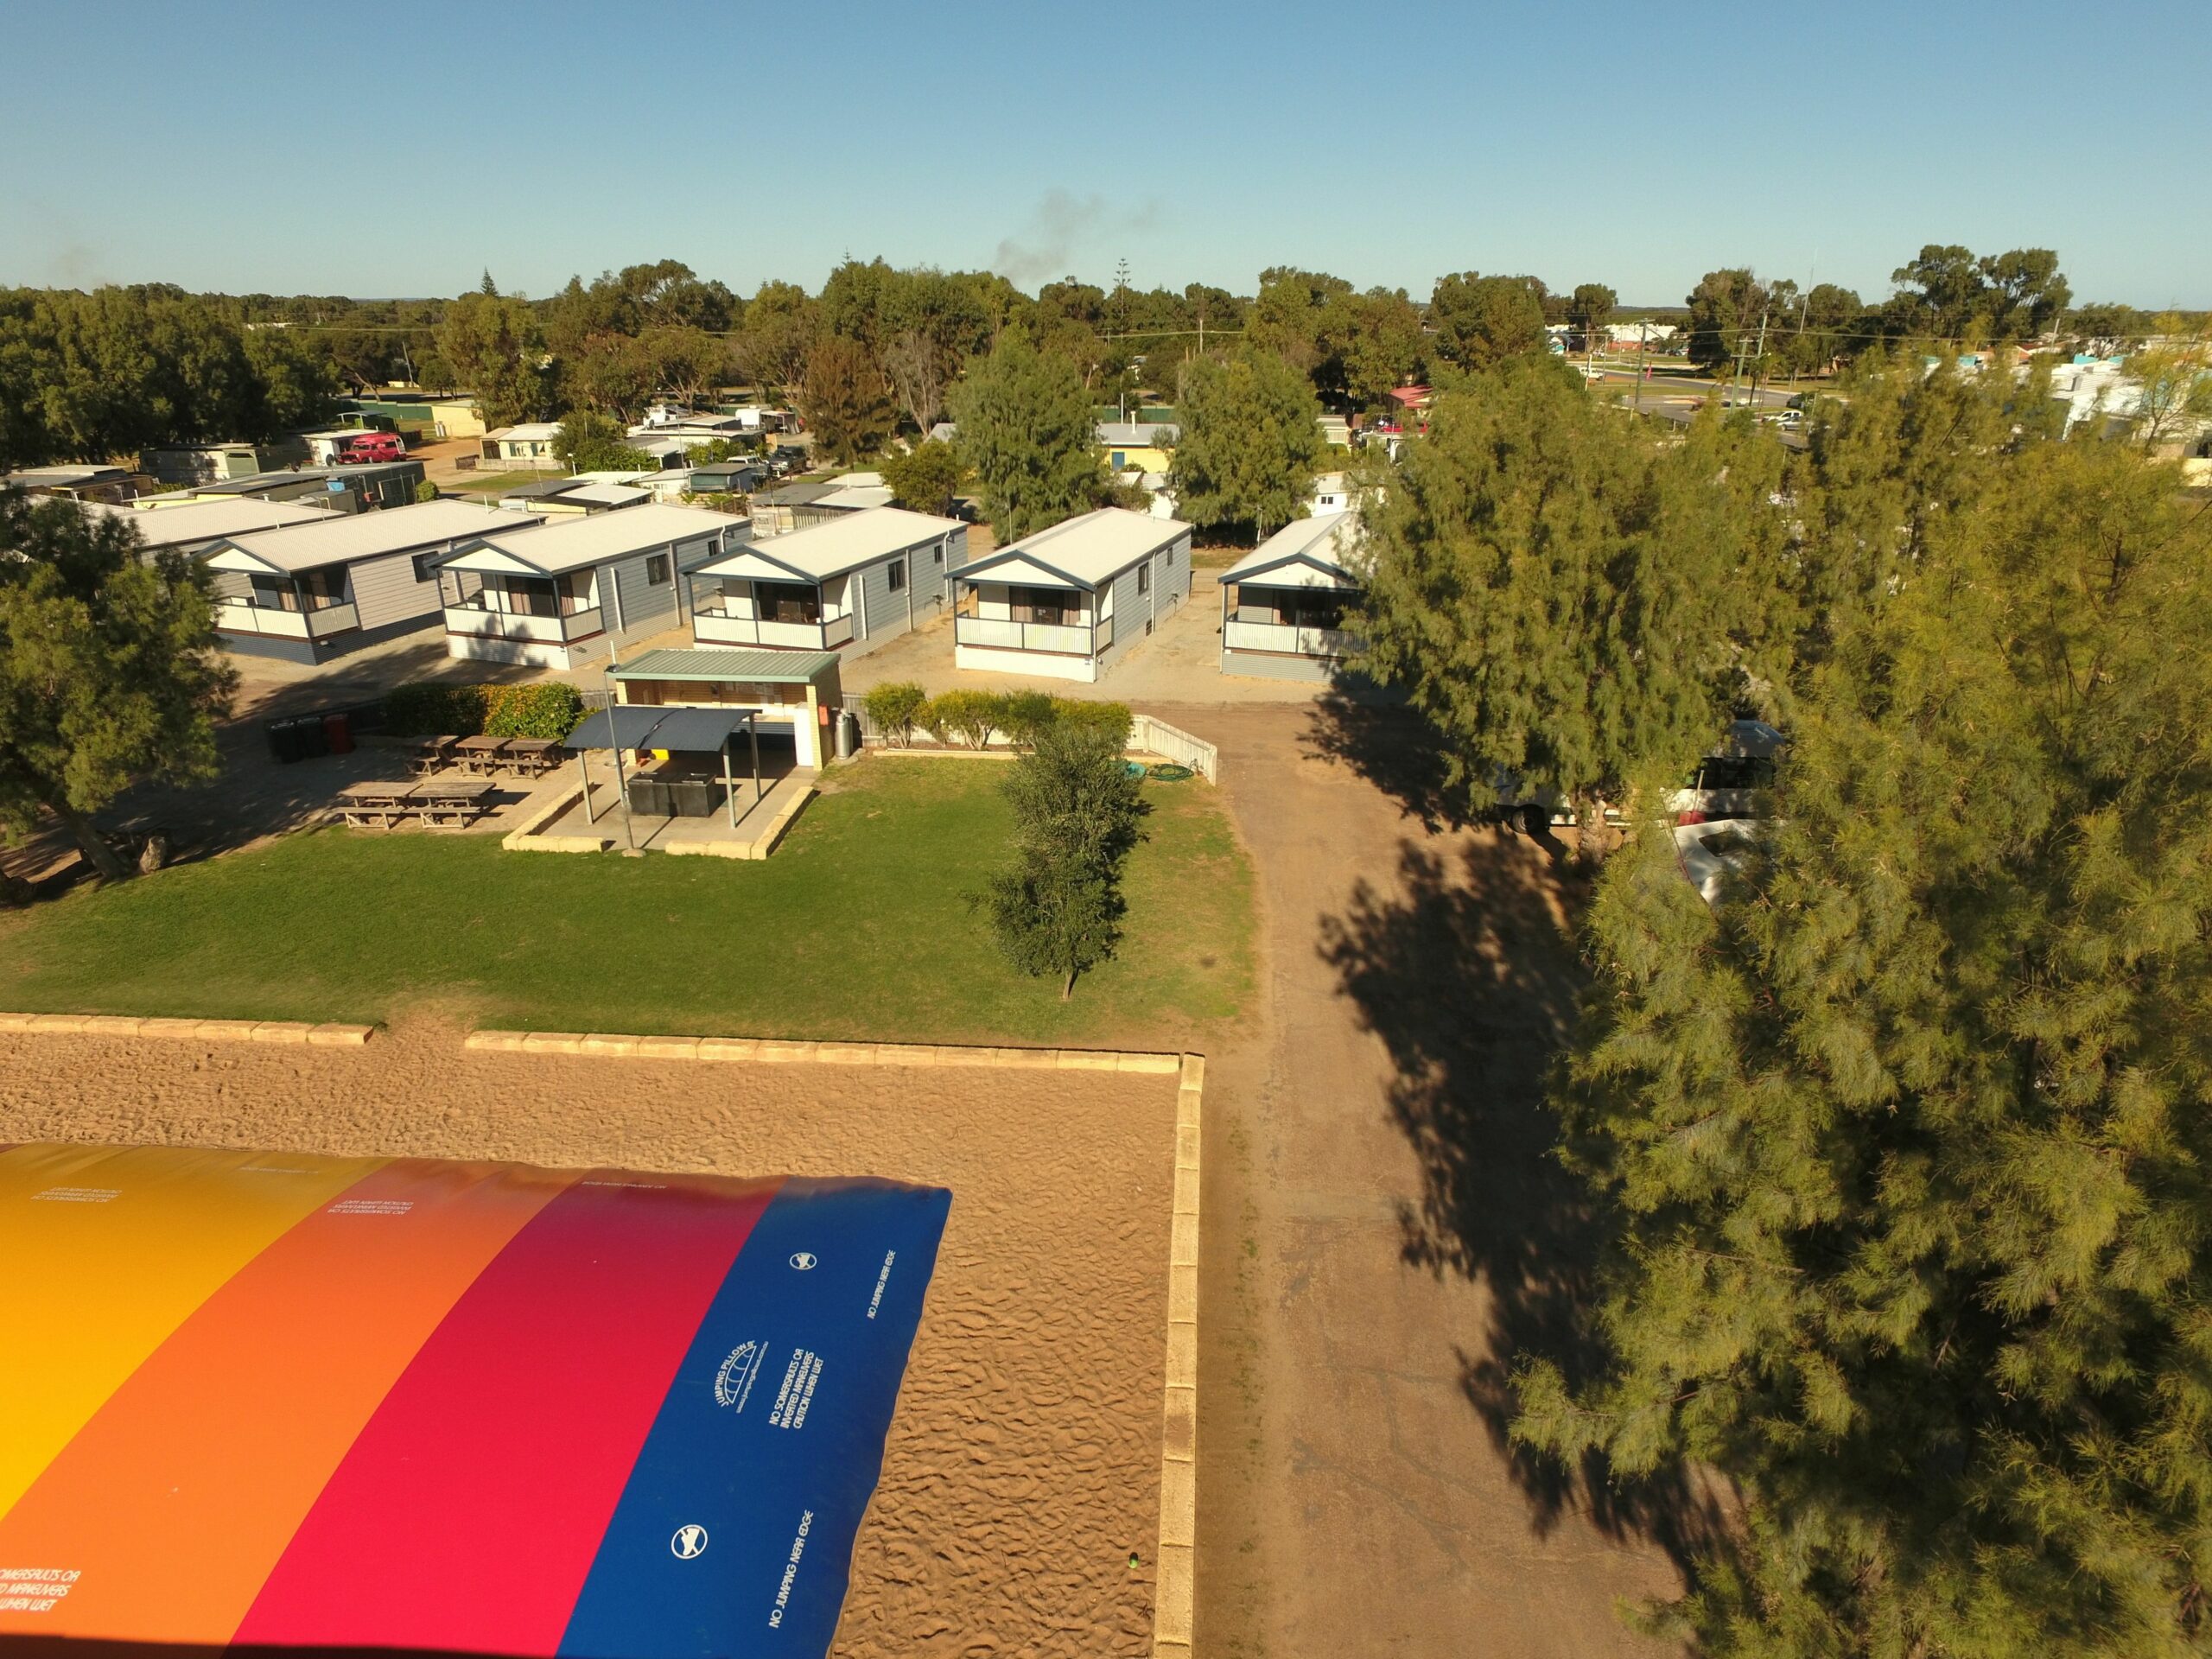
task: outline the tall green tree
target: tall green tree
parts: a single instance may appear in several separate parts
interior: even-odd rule
[[[43,811],[58,817],[99,874],[118,880],[128,872],[95,826],[94,816],[135,781],[188,782],[211,778],[219,770],[213,722],[226,713],[237,677],[219,649],[208,572],[197,562],[170,552],[149,560],[132,526],[57,499],[35,503],[16,492],[0,492],[0,827],[12,841],[34,832]]]
[[[805,374],[809,353],[823,329],[819,308],[803,287],[785,281],[764,282],[745,308],[742,329],[733,345],[733,355],[737,365],[766,396],[787,395],[799,385]]]
[[[906,453],[887,455],[879,465],[897,505],[912,511],[943,516],[950,512],[954,497],[966,474],[956,447],[938,439],[921,442]]]
[[[1852,619],[1807,683],[1764,841],[1714,909],[1681,880],[1666,825],[1650,824],[1603,875],[1588,930],[1597,980],[1556,1096],[1569,1156],[1618,1226],[1592,1325],[1602,1354],[1579,1385],[1548,1356],[1525,1370],[1516,1436],[1568,1459],[1601,1451],[1620,1482],[1688,1463],[1718,1471],[1740,1497],[1741,1528],[1692,1552],[1689,1593],[1658,1618],[1716,1659],[2173,1656],[2203,1652],[2212,1488],[2212,1382],[2204,1312],[2212,1292],[2212,525],[2175,505],[2174,474],[2120,443],[2030,442],[1994,454],[1886,469],[1945,480],[1911,559]],[[1891,427],[1897,444],[1980,448],[1995,417],[1962,435],[1934,421]]]
[[[1439,350],[1446,359],[1465,370],[1481,370],[1515,355],[1542,352],[1546,344],[1545,289],[1536,278],[1522,276],[1484,276],[1471,271],[1446,276],[1436,283],[1429,305],[1429,321],[1436,332]]]
[[[626,445],[625,429],[615,420],[590,410],[576,409],[564,416],[552,442],[552,454],[573,472],[654,470],[657,463],[644,452]]]
[[[1491,806],[1501,772],[1528,791],[1556,791],[1586,812],[1600,801],[1619,801],[1648,768],[1693,760],[1749,687],[1767,682],[1794,632],[1783,575],[1783,517],[1769,504],[1780,482],[1780,446],[1708,410],[1683,442],[1663,442],[1586,397],[1573,374],[1551,361],[1528,359],[1439,396],[1426,442],[1408,447],[1389,484],[1363,512],[1370,570],[1362,628],[1371,671],[1405,690],[1436,729],[1451,783],[1477,811]]]
[[[1687,353],[1692,364],[1710,372],[1731,367],[1757,350],[1761,318],[1774,321],[1769,312],[1770,292],[1749,268],[1725,268],[1707,273],[1688,296]]]
[[[1020,330],[1008,329],[987,357],[976,363],[950,400],[958,430],[957,449],[974,475],[985,512],[1001,542],[1017,539],[1098,505],[1107,486],[1103,461],[1096,445],[1096,418],[1079,376],[1066,359],[1040,352]]]
[[[895,426],[895,416],[880,365],[862,343],[833,334],[818,340],[809,354],[805,378],[799,392],[798,409],[814,438],[817,452],[845,464],[877,453],[889,439]]]
[[[1180,431],[1167,477],[1182,518],[1208,527],[1250,524],[1257,540],[1301,514],[1325,448],[1319,431],[1319,406],[1306,379],[1274,353],[1248,345],[1221,359],[1199,359],[1185,367],[1177,413]]]
[[[520,298],[480,291],[457,298],[447,309],[437,336],[440,354],[465,386],[476,394],[486,425],[494,427],[544,417],[549,411],[550,385],[545,372],[546,341],[532,311]]]
[[[1567,320],[1577,338],[1576,344],[1585,351],[1592,350],[1618,304],[1618,295],[1610,286],[1595,283],[1577,285],[1567,303]]]
[[[993,876],[981,899],[1001,949],[1018,971],[1060,979],[1063,1001],[1071,996],[1078,975],[1115,954],[1126,908],[1121,885],[1126,859],[1139,840],[1143,803],[1122,755],[1126,734],[1093,722],[1059,721],[1035,730],[1030,748],[1010,766],[1004,787],[1015,819],[1015,856],[1010,867]]]

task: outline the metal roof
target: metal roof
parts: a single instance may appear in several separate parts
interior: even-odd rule
[[[1124,422],[1101,422],[1096,428],[1097,442],[1106,446],[1135,447],[1173,446],[1179,441],[1179,427],[1172,423]]]
[[[724,571],[723,564],[750,554],[766,558],[798,575],[819,580],[835,576],[903,552],[931,544],[964,527],[958,520],[914,512],[893,506],[880,506],[818,524],[747,547],[700,568],[695,574],[703,575],[750,574],[741,570]]]
[[[556,575],[745,526],[747,521],[740,517],[671,504],[647,503],[621,511],[574,517],[550,524],[531,519],[529,528],[480,537],[480,544],[457,556],[452,569],[511,570],[517,563],[541,575]],[[486,553],[505,556],[486,559]]]
[[[1220,574],[1221,582],[1258,582],[1263,575],[1294,566],[1317,575],[1334,579],[1330,583],[1291,577],[1290,585],[1358,585],[1356,574],[1346,563],[1357,524],[1357,513],[1347,511],[1317,515],[1291,522]]]
[[[567,748],[595,750],[652,748],[678,752],[717,752],[734,732],[755,721],[753,709],[616,704],[590,714],[563,739]]]
[[[260,499],[217,498],[156,509],[86,503],[86,509],[132,525],[148,548],[185,546],[227,537],[352,517],[308,501],[272,502]]]
[[[1192,526],[1179,520],[1158,518],[1110,506],[1093,511],[1024,538],[954,572],[962,581],[987,579],[995,566],[1035,567],[1076,587],[1094,589],[1189,531]]]
[[[811,683],[840,661],[836,652],[707,648],[665,648],[651,651],[610,671],[612,678],[722,683]]]
[[[275,571],[290,573],[462,541],[486,533],[536,524],[532,515],[502,511],[457,499],[448,499],[354,514],[326,514],[317,520],[251,534],[222,537],[227,547]]]

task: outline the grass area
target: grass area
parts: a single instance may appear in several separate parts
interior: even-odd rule
[[[966,897],[1003,855],[1011,818],[998,789],[1002,767],[982,760],[873,758],[841,770],[770,861],[502,852],[496,838],[322,830],[106,888],[80,890],[0,925],[0,1007],[179,1016],[379,1021],[425,1004],[480,1024],[550,1029],[1175,1048],[1193,1043],[1245,1007],[1254,984],[1252,874],[1215,791],[1200,781],[1146,785],[1147,835],[1128,867],[1127,934],[1120,957],[1084,977],[1065,1004],[1055,983],[1018,976],[1001,958]]]
[[[503,493],[527,484],[564,477],[564,471],[517,470],[490,474],[461,473],[450,480],[440,479],[440,487],[448,493]]]

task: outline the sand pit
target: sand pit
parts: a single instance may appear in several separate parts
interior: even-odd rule
[[[253,1146],[738,1173],[874,1174],[949,1185],[953,1208],[874,1504],[860,1536],[836,1653],[842,1655],[1140,1655],[1151,1646],[1176,1078],[1103,1072],[706,1064],[463,1052],[459,1029],[428,1022],[403,1027],[357,1051],[0,1033],[0,1139]]]

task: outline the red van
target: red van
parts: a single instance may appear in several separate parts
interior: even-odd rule
[[[405,459],[405,448],[401,440],[396,434],[383,432],[365,432],[346,441],[336,457],[340,464],[400,461]]]

